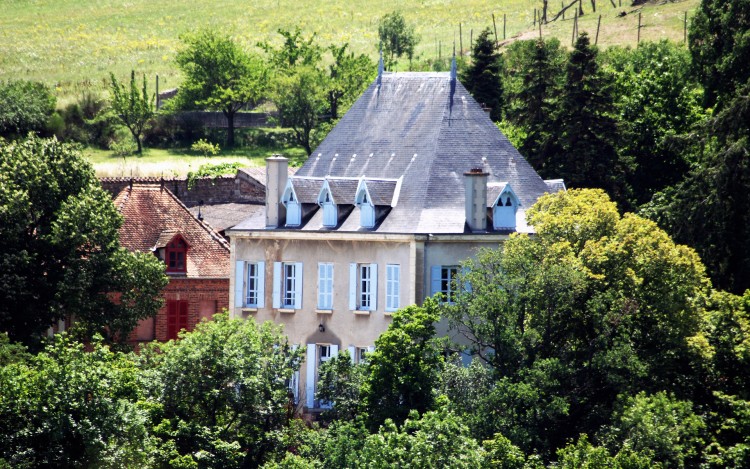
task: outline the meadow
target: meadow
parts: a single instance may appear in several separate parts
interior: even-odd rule
[[[277,29],[299,27],[307,34],[316,33],[322,44],[349,43],[353,51],[377,56],[377,24],[380,16],[399,9],[408,21],[416,25],[421,41],[417,49],[418,58],[423,60],[451,54],[454,42],[468,51],[471,34],[476,36],[481,29],[492,26],[492,14],[495,18],[499,38],[502,42],[504,14],[507,20],[505,34],[507,39],[537,37],[539,33],[534,26],[534,8],[541,8],[541,1],[511,0],[492,2],[485,0],[424,0],[407,2],[392,0],[376,2],[360,0],[256,0],[250,2],[195,0],[188,2],[173,0],[151,1],[147,0],[4,0],[0,15],[0,80],[21,78],[42,81],[55,88],[60,104],[76,99],[84,90],[106,90],[110,71],[123,78],[133,69],[148,76],[152,83],[158,73],[162,90],[178,86],[180,78],[173,59],[180,45],[180,34],[204,27],[215,27],[232,34],[235,39],[249,48],[256,49],[259,41],[278,42]],[[635,45],[637,36],[638,12],[642,11],[641,40],[682,39],[684,14],[691,16],[699,0],[651,3],[637,8],[615,0],[616,7],[608,0],[597,0],[597,13],[591,12],[591,0],[581,3],[586,14],[579,19],[579,31],[588,31],[593,39],[599,15],[603,18],[598,44],[605,46],[614,44]],[[543,26],[542,33],[545,37],[554,36],[569,45],[573,24],[571,7],[565,19]],[[553,14],[561,7],[554,2],[549,3]]]

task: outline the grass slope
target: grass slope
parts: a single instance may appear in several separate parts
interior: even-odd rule
[[[417,53],[424,59],[437,56],[439,41],[443,57],[451,52],[453,41],[460,45],[458,22],[462,23],[463,49],[468,50],[471,31],[476,35],[481,29],[492,26],[492,13],[496,16],[499,39],[502,40],[503,14],[507,17],[506,37],[537,37],[538,31],[533,28],[534,8],[541,8],[541,0],[506,0],[502,3],[483,0],[431,0],[411,1],[383,0],[379,2],[360,0],[255,0],[248,2],[221,0],[163,0],[156,2],[149,0],[4,0],[0,9],[0,80],[23,78],[42,81],[55,87],[61,100],[74,99],[85,89],[105,90],[109,71],[125,79],[131,69],[146,73],[151,80],[158,73],[162,90],[178,85],[180,79],[173,60],[180,43],[180,34],[206,26],[213,26],[229,32],[240,42],[250,47],[263,40],[278,41],[277,29],[299,26],[307,33],[316,32],[323,44],[349,42],[354,51],[376,56],[377,22],[382,15],[400,9],[408,21],[415,24],[422,39]],[[609,0],[597,0],[597,13],[591,13],[591,0],[581,3],[586,14],[579,21],[579,31],[589,31],[593,40],[598,14],[602,14],[602,27],[599,44],[635,44],[639,8],[627,6],[613,8]],[[700,0],[686,0],[677,2],[663,2],[643,7],[641,38],[646,40],[670,39],[682,41],[684,12],[692,13]],[[566,19],[544,27],[543,35],[559,37],[564,44],[570,43],[572,22],[569,14]],[[560,7],[551,0],[549,7],[555,11]],[[616,15],[623,11],[629,14],[621,18]]]

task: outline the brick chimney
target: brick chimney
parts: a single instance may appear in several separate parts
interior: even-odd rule
[[[471,231],[487,231],[487,211],[486,207],[487,203],[487,181],[489,174],[481,168],[474,168],[464,173],[465,187],[465,215],[466,221]]]
[[[285,213],[285,208],[281,203],[281,198],[287,182],[288,174],[288,159],[279,155],[274,155],[266,159],[266,227],[275,228],[284,223]]]

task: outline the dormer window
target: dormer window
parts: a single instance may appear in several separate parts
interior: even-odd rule
[[[323,208],[323,226],[327,228],[335,228],[338,223],[338,211],[337,206],[332,197],[327,181],[322,188],[318,200],[318,204]]]
[[[375,209],[368,195],[367,187],[363,180],[360,183],[355,200],[355,204],[359,207],[360,213],[360,226],[364,228],[373,228],[375,225]]]
[[[282,203],[286,208],[286,226],[299,226],[301,223],[301,206],[289,180],[282,197]]]
[[[497,230],[516,230],[516,214],[520,204],[517,197],[509,185],[506,185],[497,198],[492,208],[493,224],[493,228]]]
[[[167,245],[165,248],[165,261],[167,265],[167,273],[182,273],[186,272],[186,257],[188,246],[182,237],[178,235],[173,238]]]

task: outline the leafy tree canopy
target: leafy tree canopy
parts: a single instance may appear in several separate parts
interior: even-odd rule
[[[112,340],[124,340],[140,319],[155,315],[161,305],[160,292],[167,282],[163,264],[151,254],[132,254],[120,246],[118,230],[122,222],[109,195],[100,186],[91,167],[74,147],[55,141],[30,137],[25,140],[11,143],[0,141],[0,274],[2,305],[0,309],[0,322],[12,340],[34,343],[55,321],[74,316],[79,330],[87,337],[99,330]]]
[[[264,61],[258,56],[245,51],[229,36],[212,29],[205,29],[194,33],[187,34],[182,37],[185,48],[178,52],[176,60],[185,78],[178,94],[178,105],[184,108],[202,108],[221,111],[227,119],[227,147],[234,147],[234,115],[245,106],[255,107],[267,94],[268,71]]]
[[[113,74],[111,74],[112,106],[113,110],[123,124],[128,128],[137,144],[137,153],[142,154],[142,145],[141,136],[145,127],[148,122],[154,115],[154,96],[148,96],[145,74],[144,73],[142,87],[139,91],[135,77],[135,71],[132,71],[130,81],[129,88],[118,82]]]
[[[48,87],[42,83],[22,80],[0,82],[0,137],[22,137],[31,132],[37,132],[45,129],[48,120],[55,110],[56,99]]]
[[[390,69],[396,65],[398,59],[405,55],[411,64],[414,54],[414,49],[419,42],[420,38],[415,31],[415,27],[407,23],[402,14],[398,10],[385,15],[380,19],[378,24],[379,46],[385,54],[386,58],[385,67]]]

